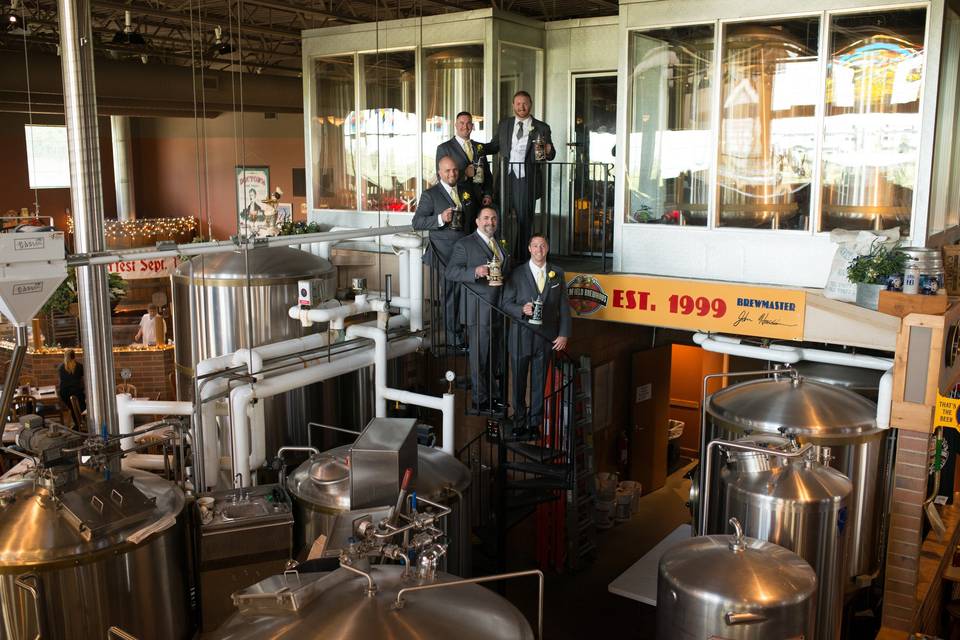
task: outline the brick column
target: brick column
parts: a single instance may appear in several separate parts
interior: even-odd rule
[[[929,434],[899,429],[894,474],[894,489],[891,498],[889,532],[886,559],[886,568],[882,625],[888,629],[907,632],[911,630],[917,607],[916,595],[919,576],[919,561],[922,539],[923,515],[922,510],[926,492],[929,459],[928,450]]]

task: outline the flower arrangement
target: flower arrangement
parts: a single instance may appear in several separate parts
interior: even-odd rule
[[[851,283],[882,285],[886,284],[888,277],[903,273],[907,255],[894,246],[889,248],[882,242],[876,242],[871,248],[869,253],[855,257],[850,263],[847,270],[847,277]]]

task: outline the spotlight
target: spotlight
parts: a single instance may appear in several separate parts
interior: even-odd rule
[[[146,42],[142,36],[133,29],[130,11],[124,11],[124,25],[123,29],[116,32],[112,40],[113,44],[135,46],[145,46]]]
[[[211,48],[211,53],[215,55],[228,55],[235,52],[236,50],[228,41],[224,40],[221,27],[217,25],[214,29],[215,41]]]
[[[29,35],[29,30],[25,21],[20,14],[20,5],[19,0],[11,0],[10,8],[2,13],[2,29],[12,35]]]

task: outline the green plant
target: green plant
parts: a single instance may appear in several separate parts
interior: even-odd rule
[[[882,241],[878,241],[872,247],[869,253],[855,257],[850,263],[847,270],[847,276],[850,282],[862,284],[886,284],[886,277],[902,273],[908,256],[896,247],[886,247]]]
[[[70,305],[77,302],[77,289],[75,268],[69,268],[67,277],[59,286],[41,310],[40,314],[67,313]],[[108,273],[108,290],[111,303],[117,303],[127,295],[129,285],[120,275],[113,273]]]
[[[308,223],[301,221],[294,222],[292,221],[288,221],[280,224],[280,231],[281,235],[295,235],[317,233],[322,231],[319,224],[314,222]]]

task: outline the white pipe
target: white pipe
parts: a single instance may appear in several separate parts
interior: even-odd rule
[[[391,305],[395,307],[403,309],[402,313],[409,318],[410,287],[409,280],[404,274],[408,274],[410,271],[409,263],[411,258],[409,250],[403,249],[398,254],[400,278],[399,279],[399,299],[404,300],[407,304],[406,306],[399,304],[399,300],[394,299],[391,291]]]
[[[410,290],[409,297],[411,301],[410,314],[410,329],[413,331],[421,331],[423,327],[423,275],[422,260],[423,250],[421,245],[409,249],[409,259],[408,263],[409,269],[407,276],[410,282],[409,289]],[[403,274],[401,274],[401,282],[403,278]]]
[[[879,382],[877,404],[877,416],[876,421],[879,428],[886,429],[890,427],[890,421],[892,406],[893,376],[893,369],[891,366],[881,377]]]
[[[704,349],[708,351],[757,359],[774,361],[791,364],[800,361],[799,353],[777,352],[772,352],[769,348],[758,346],[740,344],[739,340],[733,341],[729,339],[720,340],[707,334],[697,333],[693,335],[693,341]]]
[[[116,394],[119,428],[120,435],[132,435],[121,440],[121,447],[125,449],[134,447],[134,415],[193,415],[193,403],[182,401],[161,401],[133,399],[131,394]]]
[[[337,306],[307,309],[303,309],[298,305],[293,306],[288,309],[288,314],[290,318],[300,321],[305,328],[316,322],[325,322],[330,323],[332,329],[343,329],[343,320],[348,317],[365,313],[376,310],[366,294],[359,294],[353,302],[346,302]]]
[[[434,409],[442,412],[442,450],[451,455],[455,455],[454,442],[454,421],[455,399],[454,394],[446,393],[439,397],[421,394],[394,388],[385,388],[384,397],[388,400]]]
[[[249,486],[251,473],[250,461],[251,431],[266,428],[261,416],[251,416],[247,410],[251,400],[255,398],[260,400],[351,372],[374,364],[374,350],[368,347],[354,352],[337,356],[306,368],[299,368],[287,373],[270,377],[258,382],[234,388],[230,395],[230,400],[237,423],[233,430],[235,455],[233,472],[241,474],[243,486]],[[414,352],[420,345],[420,338],[410,337],[391,342],[388,349],[388,357],[393,358]]]
[[[170,459],[165,463],[163,454],[153,454],[131,453],[125,455],[122,461],[122,468],[127,469],[136,469],[156,471],[157,470],[163,470],[167,468],[173,468],[174,463],[171,456],[166,456]]]

